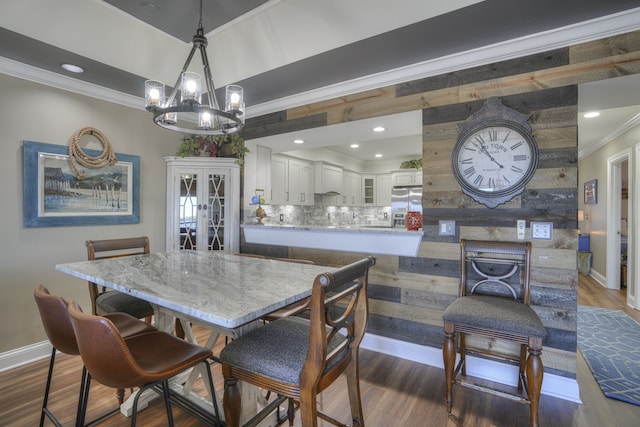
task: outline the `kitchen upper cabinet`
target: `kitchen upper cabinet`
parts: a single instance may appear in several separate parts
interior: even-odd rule
[[[325,162],[316,162],[313,164],[314,168],[314,183],[315,193],[319,194],[334,193],[341,193],[343,186],[343,169],[341,166],[332,164]]]
[[[313,165],[308,162],[295,159],[289,159],[289,173],[288,186],[289,204],[306,206],[314,204],[314,174]]]
[[[376,206],[376,199],[377,177],[374,175],[362,175],[362,206]]]
[[[380,174],[376,176],[375,201],[375,206],[391,206],[392,177],[392,174]]]
[[[166,242],[166,251],[189,250],[239,252],[239,233],[240,179],[239,167],[232,158],[214,158],[194,157],[190,158],[174,157],[166,157],[167,175]]]
[[[313,166],[310,162],[274,155],[271,158],[271,204],[314,205],[314,188],[313,183],[314,175]]]
[[[397,172],[392,172],[392,186],[396,187],[399,186],[422,186],[422,170],[410,169],[412,170],[405,170]]]
[[[378,174],[374,175],[362,175],[362,200],[363,206],[391,206],[391,200],[392,178],[391,174]]]
[[[287,204],[288,200],[288,188],[289,176],[288,159],[284,157],[273,155],[271,158],[271,204]]]
[[[343,186],[341,195],[343,196],[341,206],[362,206],[362,175],[356,172],[344,170],[343,173]]]
[[[255,184],[256,190],[261,190],[266,203],[272,203],[271,196],[271,149],[269,148],[257,145],[255,151],[256,149],[255,180]],[[245,179],[249,178],[248,177],[247,165],[245,163]],[[253,188],[249,194],[254,194],[254,190]]]

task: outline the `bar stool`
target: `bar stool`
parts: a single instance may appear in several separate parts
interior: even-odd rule
[[[169,426],[173,426],[173,420],[168,380],[172,377],[196,366],[202,363],[206,374],[206,386],[212,399],[215,416],[214,424],[219,425],[220,421],[213,382],[208,360],[212,355],[211,351],[164,332],[156,331],[124,338],[115,326],[107,317],[84,314],[76,302],[70,301],[68,307],[80,354],[88,372],[80,421],[84,421],[84,413],[92,378],[109,387],[120,388],[139,387],[133,402],[131,421],[131,427],[136,425],[138,399],[144,390],[162,387]]]
[[[352,423],[364,427],[364,419],[360,397],[358,356],[359,346],[365,332],[368,316],[368,270],[375,262],[375,258],[368,257],[336,270],[323,273],[316,277],[313,284],[309,320],[294,316],[273,321],[234,340],[223,349],[220,356],[225,383],[224,406],[226,422],[229,427],[239,426],[242,403],[237,381],[242,381],[276,393],[281,397],[268,405],[248,423],[252,425],[263,418],[286,399],[298,400],[300,404],[301,426],[306,427],[316,427],[318,417],[337,425],[345,425],[326,414],[321,414],[317,408],[317,395],[335,381],[342,373],[346,373]]]
[[[67,302],[60,296],[52,295],[44,285],[40,284],[34,290],[34,298],[38,308],[46,334],[53,347],[50,359],[49,367],[41,413],[40,426],[44,424],[45,415],[57,426],[61,425],[54,415],[47,407],[56,353],[58,351],[70,355],[80,355],[67,307]],[[124,313],[114,313],[107,316],[118,329],[122,335],[128,337],[157,330],[150,325]],[[82,377],[78,403],[77,420],[82,408],[82,396],[84,392],[86,377],[86,369],[83,365]],[[119,407],[98,418],[98,421],[117,412]]]
[[[444,331],[443,355],[446,387],[445,398],[448,413],[451,414],[453,403],[453,386],[458,385],[528,404],[530,408],[530,426],[538,427],[538,410],[544,369],[541,358],[543,340],[546,334],[544,325],[530,305],[531,242],[478,241],[461,239],[459,296],[443,311]],[[519,365],[518,386],[517,392],[493,389],[467,376],[467,353],[476,353],[486,357],[500,360],[511,359]],[[511,341],[520,345],[520,353],[515,357],[495,354],[487,350],[466,348],[466,338],[467,334]],[[456,334],[458,338],[460,359],[456,366]]]

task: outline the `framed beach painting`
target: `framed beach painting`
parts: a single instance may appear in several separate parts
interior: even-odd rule
[[[84,175],[84,179],[78,179],[71,165],[68,153],[68,147],[31,141],[23,141],[23,222],[25,228],[40,227],[125,224],[140,223],[140,157],[136,156],[116,153],[117,160],[115,164],[99,168],[88,168],[77,166]],[[89,156],[98,156],[102,152],[85,148],[84,152]]]

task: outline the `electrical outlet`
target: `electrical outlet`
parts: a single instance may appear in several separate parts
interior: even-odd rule
[[[531,238],[541,240],[552,240],[553,232],[553,223],[549,222],[531,222],[530,226],[531,228]]]

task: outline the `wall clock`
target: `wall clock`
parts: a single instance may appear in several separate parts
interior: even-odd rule
[[[463,192],[491,209],[508,201],[523,192],[525,187],[535,172],[538,161],[538,148],[533,138],[531,129],[527,121],[529,116],[504,106],[498,98],[489,98],[479,111],[470,116],[462,125],[452,156],[452,167],[454,176],[462,188]]]

